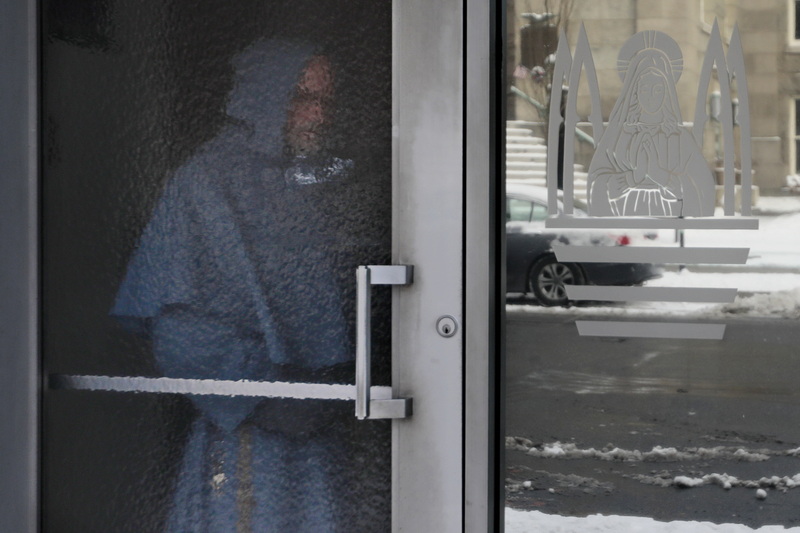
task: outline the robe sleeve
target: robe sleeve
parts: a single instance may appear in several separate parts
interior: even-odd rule
[[[166,377],[233,380],[269,378],[265,373],[270,363],[285,363],[286,352],[276,333],[269,309],[241,239],[241,235],[221,192],[192,165],[186,165],[168,184],[130,262],[111,314],[151,336],[157,366]],[[233,429],[255,406],[257,399],[198,397],[193,398],[195,405],[221,427]]]
[[[198,163],[188,164],[178,171],[166,188],[131,260],[111,312],[113,316],[136,320],[157,318],[163,310],[172,306],[186,306],[235,325],[240,329],[262,335],[266,343],[270,360],[276,363],[288,362],[286,351],[277,337],[273,318],[257,276],[255,266],[248,255],[238,226],[219,184],[225,177],[208,176],[208,161]]]
[[[111,312],[113,316],[134,319],[155,318],[159,313],[161,308],[169,304],[190,302],[195,299],[196,294],[193,287],[195,279],[191,268],[196,264],[192,261],[192,246],[189,199],[181,196],[179,184],[174,179],[168,185],[141,237],[139,245],[129,263],[125,277],[119,289]]]

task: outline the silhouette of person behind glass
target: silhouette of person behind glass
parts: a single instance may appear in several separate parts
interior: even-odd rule
[[[589,213],[596,216],[712,216],[714,211],[715,183],[709,168],[692,136],[683,126],[675,85],[680,75],[680,50],[674,40],[660,32],[643,32],[633,36],[620,52],[620,63],[625,64],[624,52],[634,45],[637,49],[627,68],[622,89],[590,165],[587,182]],[[664,48],[656,47],[659,42]]]
[[[270,40],[254,44],[233,59],[237,78],[225,108],[231,123],[189,158],[171,178],[141,238],[119,290],[112,314],[151,336],[156,363],[166,377],[229,380],[341,382],[354,376],[349,318],[353,272],[386,246],[373,237],[380,223],[375,221],[374,185],[354,174],[354,160],[332,156],[326,146],[333,109],[335,73],[330,59],[303,42]],[[172,532],[323,532],[344,530],[342,508],[346,488],[338,477],[348,449],[341,429],[353,416],[349,403],[198,395],[191,398],[199,413],[186,444],[166,530]]]

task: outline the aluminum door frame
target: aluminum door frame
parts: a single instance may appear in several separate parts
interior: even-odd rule
[[[395,397],[414,397],[414,415],[407,420],[392,421],[392,509],[393,532],[422,532],[461,533],[463,526],[462,483],[462,439],[463,327],[451,338],[440,337],[435,328],[438,316],[451,315],[463,326],[462,303],[463,107],[463,0],[394,0],[393,11],[393,263],[415,265],[414,284],[393,292],[393,384]]]
[[[38,141],[38,31],[37,3],[33,0],[0,2],[0,73],[0,207],[0,371],[0,470],[3,480],[0,484],[0,531],[30,532],[38,530],[38,435],[40,378],[38,355]]]
[[[481,0],[396,0],[393,99],[395,229],[393,261],[397,264],[415,264],[415,285],[395,295],[393,314],[401,318],[392,335],[401,341],[394,349],[394,397],[414,396],[413,418],[393,423],[393,495],[394,531],[413,532],[425,531],[481,533],[502,530],[502,415],[497,385],[501,370],[503,239],[504,225],[499,223],[497,198],[503,198],[500,159],[503,128],[499,127],[503,79],[497,39],[501,34],[502,4]],[[455,337],[443,339],[435,331],[436,317],[446,314],[457,316],[461,329]],[[414,191],[414,206],[407,206],[408,191]],[[437,291],[420,292],[433,285]]]
[[[464,400],[464,512],[466,533],[503,532],[504,446],[502,391],[502,360],[505,296],[505,271],[504,172],[502,156],[504,152],[504,103],[506,82],[504,64],[504,47],[506,11],[505,3],[482,0],[465,0],[465,138],[464,154],[465,176],[464,313],[465,317]]]

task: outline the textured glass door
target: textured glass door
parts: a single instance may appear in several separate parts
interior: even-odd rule
[[[460,529],[460,515],[439,511],[460,508],[459,480],[461,457],[436,444],[419,460],[420,441],[460,439],[460,280],[461,232],[459,7],[451,2],[425,8],[370,1],[234,2],[69,2],[49,0],[42,3],[42,352],[48,387],[43,400],[42,510],[44,531],[365,531],[382,532],[403,527],[407,510],[417,508],[416,519]],[[371,321],[371,389],[375,407],[365,421],[355,418],[357,315]],[[357,314],[356,270],[360,266],[393,263],[414,265],[399,287],[375,285]],[[448,18],[457,31],[415,41],[410,25]],[[421,222],[451,232],[452,245],[420,240]],[[453,314],[453,336],[436,334],[436,317]],[[433,388],[427,410],[415,416],[405,398],[425,399]],[[423,474],[430,491],[427,511],[417,503]],[[428,364],[446,372],[444,378],[428,383]],[[430,461],[443,467],[439,481],[429,478]],[[430,70],[442,73],[435,83],[418,81]],[[438,50],[419,61],[416,45]],[[402,395],[400,407],[382,408],[392,396]],[[433,98],[445,99],[433,111],[424,109]],[[431,139],[422,149],[412,143],[427,136]],[[406,417],[402,426],[387,419]]]

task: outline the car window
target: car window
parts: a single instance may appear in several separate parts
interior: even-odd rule
[[[531,221],[545,221],[548,215],[547,208],[545,205],[534,202],[532,204],[532,214]]]
[[[507,221],[512,222],[520,221],[525,222],[531,221],[533,206],[532,202],[516,198],[508,198],[507,203]]]

